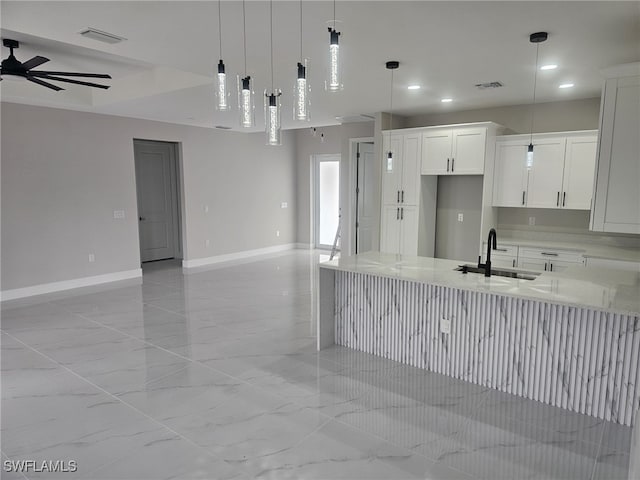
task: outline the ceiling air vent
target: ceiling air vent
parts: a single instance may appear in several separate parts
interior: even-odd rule
[[[110,44],[118,43],[126,39],[126,38],[113,34],[102,31],[91,27],[87,27],[87,28],[79,32],[84,37],[99,41]]]
[[[499,88],[504,86],[501,82],[497,81],[493,81],[493,82],[480,83],[475,85],[475,87],[481,90],[488,89],[492,89]]]

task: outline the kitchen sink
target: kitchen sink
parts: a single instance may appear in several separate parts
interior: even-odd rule
[[[529,280],[535,280],[540,273],[541,272],[535,272],[515,270],[506,270],[491,268],[491,275],[520,279]],[[458,266],[455,270],[460,271],[464,273],[479,273],[484,275],[485,269],[476,265],[468,264]]]

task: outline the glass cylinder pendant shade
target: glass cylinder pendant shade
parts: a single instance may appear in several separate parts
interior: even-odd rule
[[[330,38],[329,57],[329,77],[326,84],[326,90],[334,92],[342,89],[341,76],[339,45],[339,37],[341,33],[332,28],[329,27]]]
[[[277,89],[270,93],[265,90],[265,121],[266,143],[268,145],[274,146],[281,145],[281,105],[279,99],[281,91]]]
[[[230,109],[229,98],[229,91],[227,87],[226,75],[225,70],[225,66],[223,60],[221,59],[218,65],[216,97],[216,106],[217,110],[222,111],[226,111]]]
[[[526,163],[526,165],[527,169],[531,169],[533,167],[533,163],[534,147],[532,143],[530,143],[527,150]]]
[[[238,104],[240,116],[240,126],[244,128],[252,128],[255,124],[254,99],[254,93],[251,84],[251,77],[249,76],[242,78],[238,75]]]
[[[391,151],[389,151],[387,155],[386,166],[385,165],[387,173],[388,172],[392,172],[393,170],[393,155]]]
[[[295,89],[294,114],[294,119],[298,121],[310,121],[310,90],[308,80],[308,71],[307,60],[303,60],[304,63],[297,62],[297,75]]]

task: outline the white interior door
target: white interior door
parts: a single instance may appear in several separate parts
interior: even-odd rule
[[[174,145],[166,142],[134,141],[134,148],[138,208],[140,249],[142,262],[175,258],[177,251],[177,209],[176,164]]]
[[[333,245],[339,223],[340,209],[340,197],[339,193],[340,181],[340,155],[335,154],[331,155],[319,155],[315,156],[316,167],[315,170],[315,219],[314,223],[315,239],[315,244],[316,248],[330,249]]]
[[[357,157],[357,183],[356,192],[357,196],[356,221],[356,244],[355,253],[363,253],[372,250],[373,246],[375,217],[376,212],[375,197],[375,172],[374,143],[359,143]]]

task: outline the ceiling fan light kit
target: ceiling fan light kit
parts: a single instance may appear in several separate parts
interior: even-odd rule
[[[15,40],[5,38],[2,45],[10,49],[10,55],[2,61],[0,72],[0,76],[3,80],[6,77],[18,77],[56,91],[64,90],[65,89],[48,81],[61,82],[104,89],[108,89],[109,85],[97,84],[92,82],[88,82],[62,77],[79,77],[92,78],[111,79],[111,75],[105,74],[34,70],[33,69],[41,65],[50,61],[47,57],[36,56],[24,62],[20,62],[14,55],[14,49],[19,48],[19,42]]]

